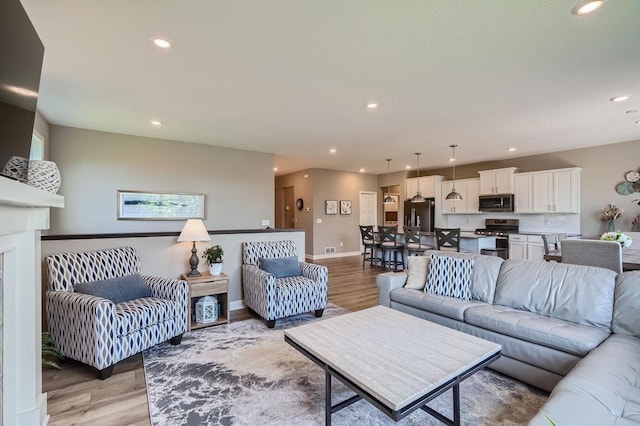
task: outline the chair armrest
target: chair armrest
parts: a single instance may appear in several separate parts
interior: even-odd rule
[[[103,369],[113,364],[112,357],[116,336],[115,311],[115,304],[110,300],[94,296],[79,293],[63,291],[46,291],[46,306],[49,329],[52,340],[63,355],[90,365],[98,369]]]
[[[385,306],[390,307],[390,293],[393,289],[397,288],[401,288],[405,283],[407,278],[407,274],[403,272],[390,272],[386,273],[378,274],[376,278],[376,283],[378,287],[379,299],[379,304]]]
[[[183,280],[178,280],[169,278],[157,277],[142,275],[142,279],[149,285],[153,297],[175,301],[181,309],[179,314],[182,318],[179,322],[185,326],[179,333],[185,333],[188,329],[188,310],[190,301],[189,290],[189,285],[187,281]]]
[[[274,318],[268,318],[269,304],[277,304],[277,290],[275,277],[271,274],[261,269],[254,265],[242,264],[242,279],[245,303],[248,307],[257,313],[263,318],[267,320]]]
[[[326,266],[322,266],[315,264],[303,262],[299,262],[300,267],[302,276],[310,279],[320,283],[320,284],[327,285],[328,279],[328,269]]]

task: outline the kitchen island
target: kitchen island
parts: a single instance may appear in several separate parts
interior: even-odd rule
[[[477,235],[472,232],[461,232],[460,237],[460,251],[465,252],[479,254],[482,249],[496,249],[496,236],[491,236]],[[423,236],[425,243],[431,245],[436,249],[436,242],[435,233],[428,233]]]

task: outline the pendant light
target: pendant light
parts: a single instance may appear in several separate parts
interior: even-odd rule
[[[386,159],[387,163],[388,175],[388,183],[386,196],[384,198],[383,202],[384,204],[388,204],[395,203],[395,199],[391,196],[390,191],[390,165],[391,159]]]
[[[417,157],[417,190],[416,195],[412,197],[411,201],[414,203],[424,202],[425,200],[420,191],[419,182],[420,175],[419,166],[419,157],[422,153],[414,153]]]
[[[462,200],[463,198],[461,194],[456,191],[455,186],[455,147],[457,147],[458,146],[454,144],[449,146],[452,148],[453,170],[453,180],[452,191],[448,194],[447,195],[445,199],[448,200]]]

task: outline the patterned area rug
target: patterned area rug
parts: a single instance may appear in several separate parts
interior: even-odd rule
[[[276,322],[276,328],[269,331],[263,321],[253,319],[199,330],[185,334],[181,344],[174,346],[164,343],[144,352],[144,363],[152,426],[195,425],[324,425],[324,371],[284,341],[283,330],[310,321],[317,321],[311,313]],[[479,372],[461,383],[461,401],[462,423],[469,425],[523,425],[538,411],[546,399],[546,393],[488,369]],[[332,420],[335,425],[387,425],[396,424],[366,401],[360,401],[333,415]],[[397,423],[401,425],[442,425],[439,421],[419,410]],[[447,416],[451,416],[452,399],[450,390],[429,404]],[[333,384],[333,403],[346,399],[353,393],[334,379]],[[330,304],[325,311],[324,318],[340,315],[348,311]]]

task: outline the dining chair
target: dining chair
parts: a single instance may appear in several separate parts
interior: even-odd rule
[[[364,225],[359,225],[363,248],[363,261],[362,266],[364,270],[365,261],[369,261],[371,266],[375,266],[373,262],[379,263],[381,258],[377,257],[377,252],[380,248],[380,243],[375,239],[374,228],[372,225],[362,226]]]
[[[449,250],[454,249],[458,252],[460,252],[460,228],[435,228],[435,234],[436,238],[437,250]]]
[[[382,252],[382,266],[386,269],[390,269],[391,265],[396,272],[399,265],[403,271],[404,267],[404,253],[405,245],[397,241],[397,225],[391,226],[379,226],[378,227],[380,242],[380,248]],[[397,258],[399,254],[400,259]],[[393,260],[391,257],[393,254]]]
[[[541,235],[543,240],[544,248],[544,255],[560,255],[561,251],[561,241],[566,240],[566,234],[562,233],[558,233],[556,234],[551,234]]]
[[[583,265],[601,267],[610,269],[618,273],[622,273],[622,252],[621,245],[617,242],[594,240],[565,240],[562,244],[562,262],[566,263]]]
[[[407,253],[409,256],[414,255],[421,255],[427,250],[432,250],[433,246],[427,244],[421,241],[421,234],[420,227],[416,226],[404,226],[403,228],[405,240],[405,246],[407,250]]]

